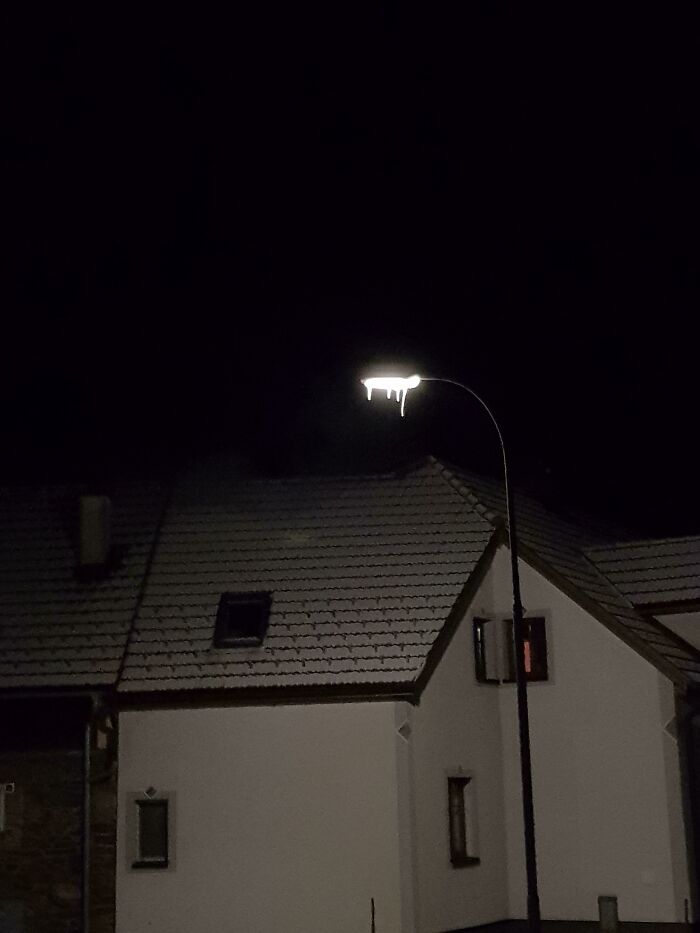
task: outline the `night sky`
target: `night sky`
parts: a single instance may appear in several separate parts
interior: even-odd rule
[[[486,398],[501,422],[517,483],[562,509],[594,511],[642,535],[700,532],[700,498],[697,491],[700,134],[697,25],[688,6],[467,3],[254,5],[213,17],[197,9],[129,19],[121,9],[19,11],[2,28],[3,114],[0,128],[2,164],[2,482],[12,483],[117,475],[152,475],[222,457],[242,472],[272,474],[386,469],[431,453],[479,472],[497,473],[499,448],[487,418],[468,397],[444,386],[423,386],[409,397],[404,420],[395,403],[366,403],[359,377],[381,364],[465,381]]]

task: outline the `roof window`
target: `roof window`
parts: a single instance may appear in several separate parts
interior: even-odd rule
[[[268,625],[271,602],[271,593],[222,593],[218,609],[214,637],[214,645],[218,647],[234,647],[257,646],[262,644]]]

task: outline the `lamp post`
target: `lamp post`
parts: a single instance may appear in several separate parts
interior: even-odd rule
[[[415,375],[407,378],[390,376],[362,379],[370,399],[374,390],[385,390],[389,399],[393,393],[400,402],[403,417],[405,400],[409,390],[415,388],[422,382],[441,382],[455,386],[469,393],[485,410],[494,426],[501,446],[506,502],[506,511],[512,578],[513,623],[521,776],[527,885],[527,914],[529,933],[540,933],[540,909],[538,893],[529,722],[524,647],[525,634],[520,587],[514,502],[509,480],[505,446],[500,428],[490,408],[476,392],[467,386],[454,380],[437,377],[420,377]]]

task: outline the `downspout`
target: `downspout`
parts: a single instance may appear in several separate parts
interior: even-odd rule
[[[84,789],[83,793],[84,805],[83,832],[83,878],[82,893],[83,915],[83,933],[89,933],[90,927],[90,831],[91,777],[91,749],[93,724],[99,704],[98,694],[90,693],[91,705],[85,730],[84,751]],[[139,610],[145,594],[146,584],[154,558],[160,535],[172,497],[172,489],[164,501],[158,520],[144,570],[132,615],[126,641],[113,687],[115,696],[123,675],[125,665]],[[100,780],[110,775],[111,768],[105,773],[98,774],[95,780]]]
[[[82,893],[83,933],[89,933],[90,925],[90,864],[91,794],[91,759],[92,725],[93,719],[97,705],[97,697],[92,693],[90,709],[86,720],[84,741],[83,782],[82,871]]]
[[[680,765],[683,817],[685,826],[686,846],[690,891],[690,905],[694,922],[700,920],[700,878],[699,874],[700,842],[700,756],[696,747],[693,725],[693,719],[700,713],[697,693],[691,688],[685,696],[678,696],[676,702],[676,718],[678,733],[678,746]]]

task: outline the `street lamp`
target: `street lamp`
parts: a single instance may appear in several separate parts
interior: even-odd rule
[[[535,836],[527,689],[524,652],[524,625],[519,576],[514,501],[509,481],[505,446],[500,428],[490,408],[476,392],[467,386],[454,380],[436,377],[422,377],[415,375],[407,378],[391,376],[374,377],[361,380],[371,401],[373,390],[385,390],[389,399],[394,393],[401,406],[401,413],[403,417],[405,400],[409,390],[415,388],[422,382],[441,382],[456,386],[470,394],[485,410],[494,426],[501,446],[506,502],[506,512],[512,574],[514,643],[520,750],[521,775],[527,884],[527,919],[530,933],[540,933],[540,911],[537,880]]]

